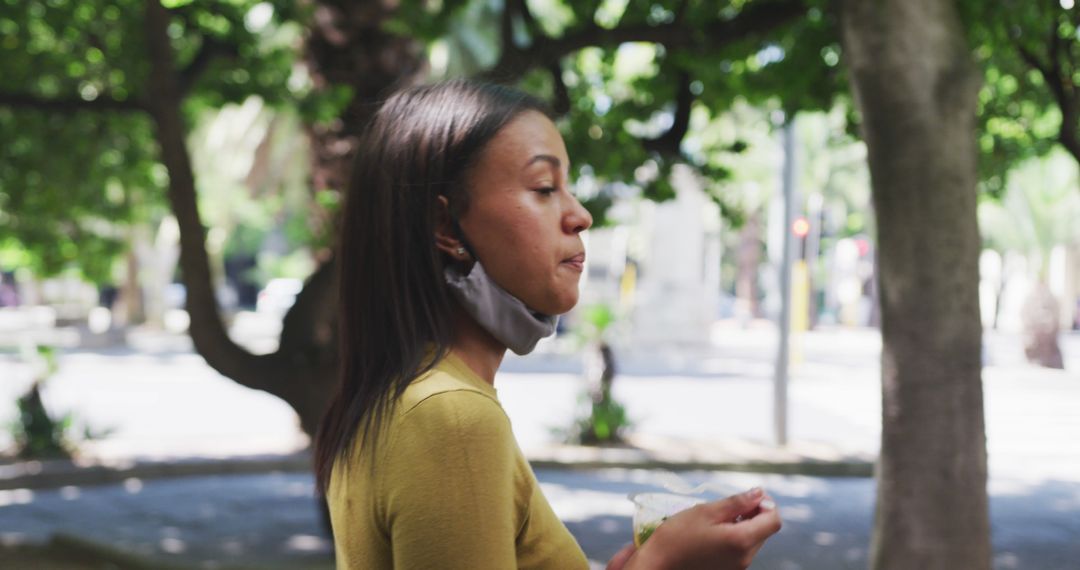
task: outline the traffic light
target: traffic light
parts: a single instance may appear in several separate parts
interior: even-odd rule
[[[799,240],[798,245],[798,252],[797,259],[805,260],[807,256],[807,237],[811,228],[811,224],[805,216],[799,216],[792,222],[792,233]]]
[[[810,224],[806,217],[800,216],[793,221],[792,230],[795,236],[801,239],[805,239],[809,233],[810,229]]]

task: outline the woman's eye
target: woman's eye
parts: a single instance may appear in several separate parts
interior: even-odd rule
[[[544,188],[540,188],[536,189],[536,191],[543,195],[549,195],[557,191],[554,187],[542,187]]]

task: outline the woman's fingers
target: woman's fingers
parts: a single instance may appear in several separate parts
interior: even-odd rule
[[[754,548],[754,553],[766,539],[775,534],[782,528],[782,521],[774,501],[770,498],[764,497],[760,502],[760,513],[753,517],[730,525],[721,525],[726,527],[725,532],[731,533],[742,547],[748,549]]]
[[[720,500],[707,503],[704,507],[712,519],[718,522],[732,522],[739,516],[748,514],[756,509],[765,496],[763,489],[758,486],[745,492]]]
[[[765,538],[758,540],[757,533],[751,533],[746,540],[751,541],[757,540],[753,547],[746,554],[746,566],[750,566],[750,561],[754,559],[758,552],[772,534],[779,532],[783,524],[776,506],[771,497],[766,496],[757,507],[757,513],[748,518],[756,517],[762,513],[769,513],[775,520],[762,520],[762,523],[767,527],[767,531],[772,529],[772,532],[767,534]]]
[[[645,568],[666,567],[685,569],[747,568],[767,538],[780,530],[781,520],[774,501],[758,487],[744,493],[701,505],[677,514],[658,527],[650,539],[629,562],[630,566],[638,565]]]
[[[636,551],[636,548],[633,543],[630,543],[625,546],[612,557],[606,567],[606,570],[621,570]]]

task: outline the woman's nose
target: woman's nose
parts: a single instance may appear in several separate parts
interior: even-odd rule
[[[564,231],[576,234],[586,230],[592,225],[593,219],[591,215],[576,197],[572,197],[569,210],[563,218]]]

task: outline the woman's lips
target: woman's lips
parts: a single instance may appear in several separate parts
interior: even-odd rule
[[[562,261],[562,264],[567,265],[579,272],[583,270],[585,258],[585,253],[580,253],[572,257],[566,259]]]

